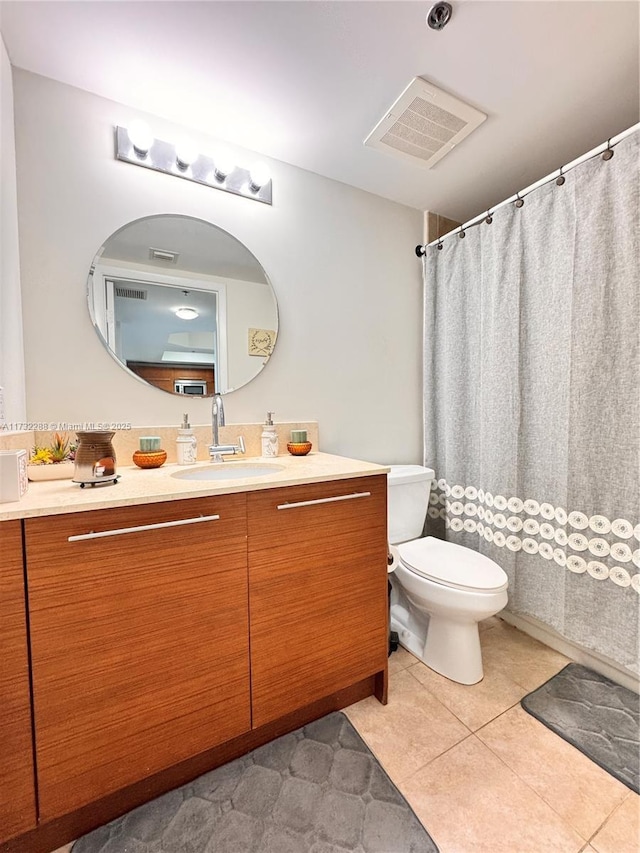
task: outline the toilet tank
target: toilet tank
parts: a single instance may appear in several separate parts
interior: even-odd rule
[[[431,484],[434,474],[434,470],[418,465],[392,465],[388,474],[388,534],[390,543],[396,544],[421,537],[428,507]]]

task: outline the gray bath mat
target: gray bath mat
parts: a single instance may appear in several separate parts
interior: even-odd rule
[[[640,696],[582,665],[571,663],[540,687],[522,699],[521,704],[525,710],[635,792],[640,794]]]
[[[278,739],[175,790],[168,793],[78,840],[72,848],[75,853],[253,853],[438,853],[437,847],[344,714],[336,712]]]

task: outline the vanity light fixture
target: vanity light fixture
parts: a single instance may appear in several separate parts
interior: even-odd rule
[[[175,314],[178,318],[186,320],[196,319],[199,315],[199,312],[192,308],[188,307],[182,307],[175,310]]]
[[[128,128],[116,127],[116,159],[188,180],[268,204],[272,205],[272,181],[268,171],[262,163],[246,168],[235,164],[232,157],[225,152],[218,152],[214,155],[200,154],[194,145],[186,141],[176,144],[157,139],[143,122],[135,121]]]

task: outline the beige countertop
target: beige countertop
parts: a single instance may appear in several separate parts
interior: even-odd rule
[[[19,501],[0,504],[0,521],[23,518],[61,514],[215,495],[252,491],[387,473],[389,468],[373,463],[313,451],[305,457],[295,457],[287,454],[268,461],[257,458],[242,458],[215,465],[230,470],[235,466],[274,464],[283,468],[262,476],[206,481],[192,481],[179,479],[171,475],[191,470],[211,467],[212,463],[203,462],[190,466],[168,464],[156,469],[141,469],[133,466],[117,468],[120,478],[117,483],[83,488],[69,480],[30,483],[26,495]]]

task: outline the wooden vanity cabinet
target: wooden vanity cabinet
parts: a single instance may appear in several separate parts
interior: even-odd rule
[[[387,668],[388,645],[386,475],[364,477],[248,493],[251,662],[253,726],[260,726]]]
[[[26,519],[25,532],[30,612],[34,714],[40,818],[44,823],[251,730],[247,589],[246,500],[245,494],[193,499]]]
[[[32,730],[28,664],[27,637],[21,522],[17,520],[0,522],[0,831],[0,843],[35,827],[36,823],[35,789],[32,744]]]

